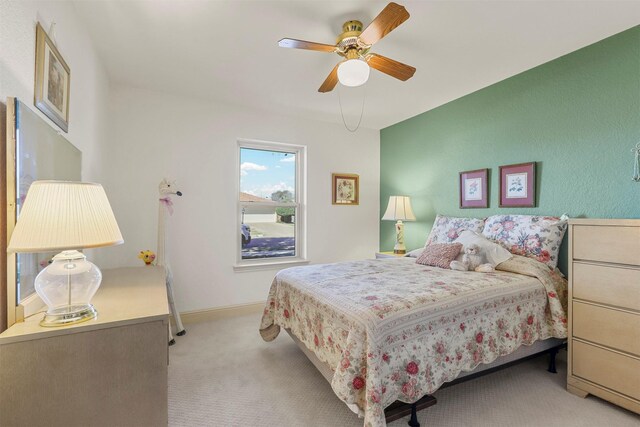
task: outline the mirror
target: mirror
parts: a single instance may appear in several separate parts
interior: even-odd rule
[[[7,203],[8,207],[7,224],[7,238],[9,239],[30,185],[35,180],[58,180],[81,181],[81,152],[74,146],[56,129],[19,100],[15,98],[7,98],[7,126],[8,130],[7,147]],[[26,301],[35,296],[34,281],[38,273],[44,268],[55,253],[23,253],[8,255],[7,276],[7,293],[9,325],[20,320],[21,315],[29,315],[26,308]],[[12,320],[12,311],[16,314]]]

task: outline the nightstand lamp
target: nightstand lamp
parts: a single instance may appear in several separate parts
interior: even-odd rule
[[[46,252],[62,250],[45,269],[40,272],[35,280],[35,291],[49,307],[40,325],[45,326],[61,326],[91,319],[97,317],[97,310],[89,303],[101,284],[102,275],[98,267],[86,260],[86,256],[76,249],[103,247],[120,244],[124,242],[106,195],[101,185],[92,183],[57,181],[35,181],[30,187],[7,249],[8,252]]]
[[[416,219],[411,206],[410,196],[390,196],[387,208],[381,220],[396,220],[396,243],[394,247],[394,254],[406,254],[406,247],[404,243],[404,226],[403,221],[415,221]]]

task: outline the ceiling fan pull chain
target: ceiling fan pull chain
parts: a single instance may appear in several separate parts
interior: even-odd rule
[[[340,85],[338,85],[338,94],[340,109],[342,120],[344,125],[347,130],[353,133],[357,131],[359,128],[362,120],[363,114],[366,95],[366,86],[362,89],[364,89],[364,94],[363,94],[361,110],[360,116],[357,124],[355,128],[352,129],[348,127],[348,126],[345,119],[342,105],[341,100],[341,92]]]

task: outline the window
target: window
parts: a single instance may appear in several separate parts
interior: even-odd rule
[[[245,140],[238,140],[239,158],[238,167],[239,183],[238,204],[239,226],[239,237],[238,266],[305,261],[304,229],[304,163],[305,147],[279,143]]]

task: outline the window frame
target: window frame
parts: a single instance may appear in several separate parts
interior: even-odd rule
[[[245,148],[250,149],[288,153],[294,153],[296,157],[295,166],[295,186],[294,203],[284,203],[278,202],[278,206],[296,207],[295,224],[295,257],[275,257],[251,259],[242,259],[242,245],[240,237],[235,232],[236,263],[233,269],[237,271],[263,269],[268,269],[285,265],[289,266],[293,264],[304,264],[309,262],[306,257],[306,146],[279,142],[252,139],[238,138],[236,150],[236,230],[240,230],[242,222],[242,209],[246,206],[259,206],[267,204],[258,202],[241,202],[239,197],[241,186],[241,149]],[[269,206],[274,205],[269,202]]]

